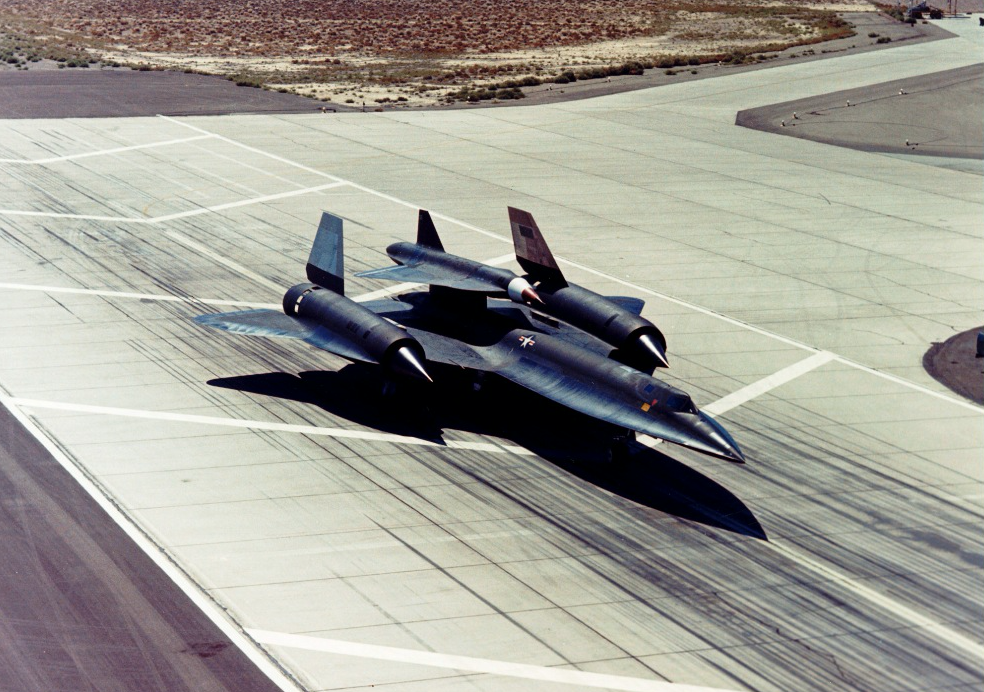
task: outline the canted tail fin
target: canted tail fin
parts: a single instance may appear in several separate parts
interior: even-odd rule
[[[315,239],[306,267],[306,274],[310,282],[344,296],[343,251],[343,220],[326,212],[322,215]]]
[[[428,211],[421,209],[418,215],[417,237],[416,244],[442,251],[444,251],[444,247],[439,237],[434,224]]]
[[[531,214],[521,210],[509,207],[509,216],[517,261],[526,272],[532,281],[564,286],[568,284],[540,232]]]

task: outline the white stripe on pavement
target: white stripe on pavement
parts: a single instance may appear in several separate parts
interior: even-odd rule
[[[720,689],[648,679],[583,671],[566,668],[541,666],[419,650],[369,644],[333,639],[247,628],[246,633],[262,644],[335,654],[427,666],[439,668],[595,688],[633,692],[724,692]]]

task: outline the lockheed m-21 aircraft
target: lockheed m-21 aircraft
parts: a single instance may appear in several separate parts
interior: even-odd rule
[[[517,260],[527,275],[446,253],[428,211],[419,211],[417,243],[397,242],[386,249],[397,265],[356,274],[381,280],[426,284],[430,288],[379,300],[356,302],[344,295],[342,219],[324,212],[306,268],[308,282],[295,285],[284,294],[283,311],[253,310],[196,316],[195,321],[206,326],[249,336],[295,338],[350,360],[379,364],[390,381],[413,380],[433,381],[427,367],[429,362],[452,365],[482,373],[492,373],[576,411],[611,424],[618,432],[612,436],[612,454],[621,456],[637,432],[733,462],[745,462],[738,445],[719,423],[696,407],[688,394],[652,376],[655,368],[668,366],[665,338],[651,322],[640,315],[644,302],[631,297],[603,296],[567,281],[530,214],[510,207],[509,214]]]

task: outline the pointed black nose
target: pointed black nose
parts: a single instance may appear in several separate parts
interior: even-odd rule
[[[745,457],[737,444],[727,431],[715,420],[703,412],[698,412],[699,422],[697,426],[700,430],[701,443],[708,452],[723,459],[736,463],[745,464]]]

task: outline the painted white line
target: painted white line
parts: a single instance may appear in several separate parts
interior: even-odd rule
[[[805,567],[891,613],[897,617],[933,635],[939,639],[979,659],[984,660],[984,646],[922,614],[869,587],[857,580],[849,577],[809,557],[803,553],[789,546],[773,541],[759,541],[754,545],[767,547],[777,553]]]
[[[152,220],[141,218],[135,218],[97,215],[64,213],[44,212],[25,210],[18,210],[0,209],[0,216],[13,216],[55,218],[78,220],[85,220],[114,222],[147,223]]]
[[[669,302],[800,349],[816,353],[821,351],[817,348],[678,298],[646,288],[562,257],[554,257],[559,262],[642,293]],[[402,206],[417,209],[419,205],[318,170],[291,160],[236,141],[166,116],[157,116],[167,121],[215,137],[238,147],[332,180],[346,183],[351,187]],[[836,356],[837,361],[863,371],[883,377],[904,386],[979,414],[984,414],[984,407],[952,397],[897,376],[887,374],[841,356]],[[431,211],[432,218],[440,219],[504,243],[512,243],[511,238],[492,232],[443,214]]]
[[[841,356],[835,355],[835,361],[906,387],[949,403],[954,404],[976,413],[984,413],[984,408],[969,401],[958,400],[945,394],[922,386],[904,378],[869,367]]]
[[[0,402],[10,413],[51,455],[129,537],[220,630],[238,648],[283,692],[299,692],[303,689],[294,681],[233,621],[226,616],[223,609],[203,591],[189,575],[170,558],[163,548],[151,540],[148,535],[127,516],[102,488],[71,459],[61,447],[28,416],[12,403],[12,399],[4,389],[0,388]]]
[[[281,294],[285,291],[284,287],[221,255],[177,232],[169,231],[166,235],[177,242],[220,264],[225,266],[237,274],[248,278]]]
[[[186,122],[183,122],[168,116],[158,114],[157,117],[163,120],[210,136],[242,149],[250,151],[310,173],[338,182],[352,183],[341,178],[299,163],[278,155],[255,148],[219,134],[214,133]]]
[[[4,158],[0,159],[0,163],[31,165],[39,165],[80,159],[151,148],[161,147],[207,139],[214,138],[210,133],[197,136],[165,141],[115,148],[68,155],[29,160],[25,159],[12,159]]]
[[[12,283],[0,283],[0,290],[21,290],[60,294],[71,294],[88,295],[115,298],[144,300],[164,302],[174,302],[233,307],[279,309],[283,306],[279,303],[262,303],[217,299],[193,298],[162,294],[150,294],[94,289],[87,289]]]
[[[438,441],[372,431],[261,421],[147,410],[122,408],[13,397],[8,397],[7,401],[10,405],[34,409],[46,409],[68,411],[98,415],[105,415],[185,423],[241,428],[245,429],[295,433],[316,436],[377,441],[397,444],[469,450],[496,453],[512,453],[512,448],[488,442],[450,440]]]
[[[238,207],[264,203],[344,186],[345,182],[334,182],[321,185],[252,198],[244,199],[212,206],[193,209],[155,217],[119,217],[98,215],[44,212],[28,210],[0,210],[0,216],[16,216],[71,219],[153,225],[173,220],[217,212]]]
[[[305,188],[253,198],[245,199],[227,203],[156,217],[145,222],[154,224],[197,215],[216,212],[248,205],[259,204],[339,187],[346,184],[342,182],[336,182],[317,186]]]
[[[379,660],[413,664],[446,669],[589,687],[634,692],[721,692],[720,688],[713,688],[623,676],[486,659],[377,645],[255,629],[248,629],[247,633],[257,641],[263,644]]]
[[[700,409],[712,415],[720,415],[778,387],[791,381],[835,359],[835,355],[826,351],[821,351],[811,356],[744,387]]]
[[[878,370],[838,355],[834,359],[843,364],[890,381],[905,387],[979,414],[984,414],[984,408],[971,402],[956,399],[943,393],[928,388],[906,379]]]

